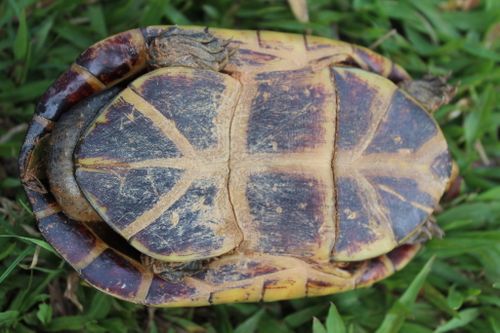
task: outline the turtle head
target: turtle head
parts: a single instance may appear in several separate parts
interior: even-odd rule
[[[149,42],[150,66],[154,68],[179,66],[184,67],[207,69],[217,71],[222,70],[228,61],[233,52],[227,45],[231,42],[220,39],[208,32],[208,27],[200,31],[181,29],[177,27],[172,27]]]

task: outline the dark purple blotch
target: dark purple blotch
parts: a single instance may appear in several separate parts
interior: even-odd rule
[[[370,144],[366,149],[366,153],[392,153],[397,152],[402,149],[406,149],[415,152],[426,142],[432,138],[437,132],[436,124],[428,113],[400,90],[396,90],[394,94],[388,111],[385,117],[379,125]]]
[[[324,188],[318,180],[309,176],[281,173],[264,173],[262,174],[255,174],[251,176],[246,189],[246,194],[252,218],[252,228],[256,228],[259,232],[254,235],[258,240],[258,250],[267,253],[296,255],[301,257],[317,255],[314,250],[320,236],[319,232],[325,218],[324,213]]]
[[[252,101],[248,125],[247,148],[250,153],[293,152],[316,147],[324,142],[324,129],[322,125],[324,121],[324,109],[329,106],[324,104],[328,95],[321,86],[314,85],[308,81],[316,75],[310,69],[270,72],[258,74],[256,78],[258,82],[257,94]],[[335,105],[331,105],[332,113]]]

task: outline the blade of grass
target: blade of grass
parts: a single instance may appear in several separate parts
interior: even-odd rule
[[[399,299],[394,304],[386,315],[382,323],[377,330],[376,333],[397,333],[402,326],[409,312],[409,308],[415,303],[418,293],[422,288],[429,273],[430,273],[435,257],[431,257],[427,262],[412,282],[408,288]]]
[[[40,239],[32,238],[23,236],[13,235],[0,235],[0,238],[11,238],[18,239],[25,242],[30,243],[32,243],[39,246],[48,251],[54,254],[58,255],[57,253],[49,243]]]
[[[27,247],[19,254],[17,256],[14,260],[6,269],[0,276],[0,285],[4,281],[17,266],[22,260],[32,252],[34,251],[34,246],[31,245]]]
[[[16,36],[13,47],[14,55],[16,60],[24,60],[26,56],[28,51],[29,37],[28,28],[26,18],[25,10],[22,9],[18,18],[19,22],[18,30]]]
[[[330,306],[326,321],[326,325],[327,333],[346,333],[346,329],[343,320],[338,311],[334,303],[330,303]]]
[[[327,333],[327,332],[325,328],[318,318],[314,317],[313,320],[313,324],[312,329],[313,333]]]
[[[261,309],[239,325],[234,331],[234,333],[251,333],[255,332],[258,327],[260,321],[265,312],[265,309]]]
[[[319,315],[324,309],[326,305],[324,304],[320,304],[308,307],[296,312],[289,315],[284,318],[284,322],[291,328],[296,328],[302,325],[302,324],[310,322],[311,317]]]
[[[472,308],[461,311],[458,316],[453,318],[449,321],[439,326],[433,333],[442,333],[450,331],[464,326],[470,322],[476,319],[480,314],[479,310],[476,308]]]

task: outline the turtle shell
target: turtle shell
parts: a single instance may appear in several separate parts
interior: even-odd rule
[[[91,285],[120,298],[149,305],[188,306],[247,301],[267,301],[328,294],[371,284],[402,268],[416,253],[420,245],[407,243],[422,229],[449,183],[451,163],[445,139],[433,118],[414,98],[399,88],[396,83],[410,79],[404,70],[387,59],[368,50],[342,42],[320,38],[270,32],[210,30],[216,38],[230,40],[235,49],[223,71],[177,67],[154,69],[147,68],[148,42],[175,28],[150,27],[117,34],[87,49],[42,98],[20,154],[21,177],[43,235]],[[67,125],[59,118],[83,107],[74,105],[79,102],[99,112],[78,140],[73,155],[75,181],[89,203],[105,223],[70,217],[46,180],[44,150],[58,150],[47,143],[54,127]],[[186,263],[201,262],[202,268],[176,279],[158,274],[140,259],[143,254],[164,262]],[[109,100],[95,94],[123,81],[129,85]]]
[[[75,153],[76,180],[89,202],[109,225],[141,252],[164,261],[184,262],[220,256],[238,247],[239,251],[306,258],[326,263],[331,258],[347,261],[366,259],[388,252],[412,235],[429,217],[442,194],[448,175],[446,171],[433,166],[448,162],[445,142],[433,118],[410,97],[385,78],[361,70],[335,67],[317,70],[306,69],[257,73],[246,85],[226,74],[205,70],[182,68],[162,68],[139,78],[117,96],[98,116],[82,137]]]
[[[117,96],[99,115],[83,136],[75,154],[76,180],[88,200],[107,223],[140,251],[160,260],[180,262],[198,260],[217,256],[230,251],[243,240],[230,203],[228,189],[230,144],[229,137],[230,122],[240,88],[239,82],[227,75],[212,71],[183,68],[162,68],[139,78]]]

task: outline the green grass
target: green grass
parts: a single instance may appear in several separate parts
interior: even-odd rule
[[[500,148],[498,129],[500,122],[500,0],[484,0],[472,10],[444,10],[442,4],[460,1],[421,0],[417,1],[309,0],[311,23],[302,25],[294,19],[286,1],[246,1],[212,0],[199,5],[197,1],[106,1],[10,0],[0,2],[0,196],[0,331],[11,332],[77,331],[94,332],[218,332],[222,333],[355,332],[500,332]],[[16,157],[37,99],[54,79],[90,44],[111,34],[139,26],[171,23],[300,32],[310,31],[314,34],[341,39],[366,46],[382,41],[375,50],[397,61],[417,77],[426,73],[451,74],[451,82],[458,85],[458,93],[451,104],[440,109],[435,115],[442,126],[463,179],[459,196],[444,202],[437,219],[446,233],[445,238],[432,240],[407,268],[373,287],[326,297],[262,304],[241,304],[190,309],[154,310],[120,301],[95,291],[79,281],[70,267],[59,258],[37,232],[32,215],[16,175]],[[394,29],[387,39],[380,40]]]

